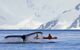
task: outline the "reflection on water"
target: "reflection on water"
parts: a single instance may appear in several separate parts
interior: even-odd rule
[[[59,38],[57,40],[53,40],[53,43],[27,43],[13,44],[0,44],[0,50],[80,50],[80,31],[41,31],[44,33],[44,37],[45,36],[49,35],[47,34],[50,33],[54,36],[57,36]],[[26,34],[32,32],[30,31],[10,31],[12,32],[6,31],[8,32],[5,31],[1,32],[0,30],[0,33],[4,33],[2,34],[0,34],[1,39],[0,40],[1,41],[2,38],[3,40],[3,37],[9,34]]]

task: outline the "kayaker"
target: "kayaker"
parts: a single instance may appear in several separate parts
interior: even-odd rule
[[[50,33],[47,38],[50,39],[52,39],[52,37]]]

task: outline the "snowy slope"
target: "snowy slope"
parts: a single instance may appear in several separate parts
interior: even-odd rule
[[[26,20],[23,20],[25,21],[22,21],[19,23],[15,25],[10,25],[4,24],[6,25],[0,25],[0,29],[35,29],[39,27],[42,23],[35,21],[28,20],[30,21]]]
[[[68,29],[80,29],[80,14],[79,16],[71,25]]]
[[[80,14],[77,19],[76,17],[76,19],[71,25],[68,29],[80,29]],[[79,4],[74,8],[79,11],[80,11],[80,4]]]
[[[39,28],[40,29],[51,29],[57,24],[58,20],[53,20],[55,21],[51,21],[41,25]]]
[[[56,20],[51,21],[47,23],[40,26],[39,28],[41,29],[45,28],[43,29],[69,29],[67,28],[71,29],[72,27],[69,26],[73,25],[71,24],[75,22],[75,19],[76,21],[79,16],[80,18],[79,14],[80,16],[80,7],[79,9],[80,5],[79,3],[78,5],[77,5],[73,8],[69,10],[64,11],[60,14],[59,14],[58,18],[59,17],[57,22],[55,23],[54,21]],[[45,26],[48,25],[47,27]],[[53,25],[52,27],[50,26]],[[54,26],[54,22],[55,24]],[[51,23],[50,24],[50,22],[51,22]],[[75,27],[75,29],[76,29],[76,28]]]

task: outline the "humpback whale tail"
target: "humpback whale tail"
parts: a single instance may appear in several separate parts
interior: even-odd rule
[[[9,35],[5,37],[5,39],[10,38],[15,38],[13,37],[20,38],[24,41],[22,42],[26,42],[26,38],[27,38],[32,35],[36,34],[36,40],[38,38],[38,34],[42,34],[42,32],[33,32],[35,33],[31,33],[26,35]]]
[[[27,41],[26,40],[26,36],[24,35],[20,37],[23,39],[23,42]]]

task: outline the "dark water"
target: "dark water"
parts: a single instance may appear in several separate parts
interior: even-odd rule
[[[46,30],[48,31],[44,30],[45,31],[41,30],[41,31],[41,33],[42,31],[44,36],[48,36],[49,32],[50,33],[54,36],[57,36],[59,38],[57,40],[53,40],[54,43],[32,43],[18,44],[0,44],[0,50],[80,50],[80,31],[78,30],[74,31],[70,30],[72,31],[68,30],[62,30],[64,31],[56,30]],[[21,34],[28,34],[33,32],[40,31],[40,30],[33,30],[29,31],[31,30],[27,30],[19,31],[21,30],[18,31],[14,30],[16,31],[11,30],[13,31],[0,31],[0,39],[1,43],[2,41],[6,35],[10,35],[14,34],[12,35],[18,34],[16,35]]]

